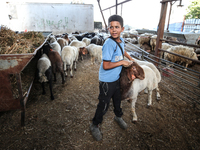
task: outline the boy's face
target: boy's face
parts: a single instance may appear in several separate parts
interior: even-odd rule
[[[121,39],[120,38],[121,31],[122,33],[124,31],[124,27],[121,27],[120,23],[117,21],[112,21],[111,23],[110,21],[109,29],[109,33],[110,31],[111,36],[117,40]]]

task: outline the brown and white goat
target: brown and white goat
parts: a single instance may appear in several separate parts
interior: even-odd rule
[[[158,87],[158,83],[157,79],[156,74],[151,68],[145,65],[143,65],[139,66],[135,61],[130,67],[124,68],[122,70],[120,80],[121,92],[122,96],[122,100],[125,99],[130,101],[131,103],[131,109],[133,114],[133,118],[132,121],[135,122],[137,121],[137,117],[135,109],[135,102],[136,104],[138,94],[143,90],[148,89],[148,105],[149,107],[152,103],[152,90],[156,89]],[[135,78],[136,76],[136,80]]]

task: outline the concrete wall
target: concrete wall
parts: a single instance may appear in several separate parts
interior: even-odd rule
[[[87,4],[89,5],[81,4],[75,4],[47,3],[24,3],[20,2],[16,3],[12,2],[13,3],[7,3],[0,6],[0,8],[4,6],[4,13],[0,12],[0,16],[4,19],[0,21],[1,25],[6,25],[11,29],[15,31],[50,31],[56,34],[59,33],[69,33],[77,31],[86,32],[90,32],[94,31],[94,20],[93,5]],[[10,18],[9,20],[9,16],[10,14]]]

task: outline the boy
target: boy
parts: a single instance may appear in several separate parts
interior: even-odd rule
[[[94,138],[98,141],[102,139],[102,136],[98,126],[102,121],[103,120],[103,116],[107,111],[109,106],[110,100],[112,97],[113,103],[115,116],[114,119],[119,125],[122,129],[126,129],[127,125],[121,117],[123,115],[121,107],[121,103],[120,84],[119,79],[122,68],[122,66],[127,67],[133,62],[123,60],[123,55],[129,59],[129,60],[134,61],[124,50],[124,41],[121,37],[120,39],[120,35],[124,30],[123,23],[123,19],[121,16],[117,15],[111,15],[108,20],[109,26],[108,28],[112,38],[108,38],[105,42],[102,49],[102,62],[99,71],[99,89],[100,91],[98,99],[99,99],[99,103],[98,103],[95,115],[90,126],[90,129],[92,134]],[[117,41],[120,45],[120,46],[116,43]]]

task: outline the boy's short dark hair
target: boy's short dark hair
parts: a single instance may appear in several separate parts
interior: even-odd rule
[[[123,18],[121,16],[117,15],[114,15],[110,16],[108,20],[108,24],[113,21],[118,21],[120,24],[122,28],[123,26]]]

